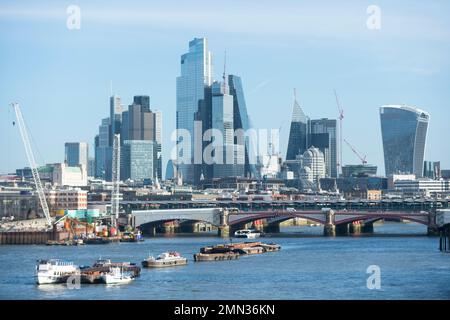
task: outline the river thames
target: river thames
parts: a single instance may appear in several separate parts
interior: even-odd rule
[[[282,251],[251,256],[242,256],[239,260],[228,261],[195,263],[192,256],[203,246],[228,241],[214,236],[201,236],[183,235],[147,238],[142,243],[125,243],[71,247],[35,245],[29,246],[0,245],[0,299],[197,299],[201,300],[212,299],[450,299],[450,255],[438,251],[438,238],[424,236],[426,227],[416,224],[386,223],[375,227],[374,235],[367,235],[329,238],[320,236],[323,227],[282,227],[282,233],[261,239],[278,243],[282,246]],[[35,285],[35,260],[53,258],[70,260],[79,265],[92,265],[97,258],[109,258],[113,261],[130,261],[138,264],[150,254],[154,255],[174,249],[190,259],[187,266],[162,269],[142,269],[141,276],[129,285],[114,286],[82,284],[80,289],[70,289],[63,285]],[[367,268],[372,265],[380,266],[381,274],[381,289],[367,289]]]

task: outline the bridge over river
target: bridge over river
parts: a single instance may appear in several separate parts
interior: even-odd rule
[[[275,232],[279,231],[279,224],[284,221],[295,218],[302,218],[324,225],[324,235],[329,236],[333,236],[337,234],[342,234],[358,232],[373,232],[373,223],[381,219],[385,219],[401,221],[406,220],[419,223],[428,226],[429,234],[433,234],[437,233],[436,218],[434,211],[414,211],[398,210],[394,211],[356,210],[335,210],[328,208],[323,208],[319,210],[300,210],[292,209],[239,211],[235,209],[231,209],[215,208],[162,209],[152,210],[133,210],[130,216],[131,224],[135,227],[144,227],[159,225],[163,223],[176,220],[190,223],[198,221],[208,223],[218,228],[219,234],[225,237],[235,230],[243,228],[250,225],[256,221],[264,221],[265,230],[269,232]]]

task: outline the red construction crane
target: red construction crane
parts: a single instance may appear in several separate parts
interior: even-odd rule
[[[366,155],[361,156],[359,152],[355,150],[353,146],[346,140],[344,138],[344,141],[361,161],[363,165],[367,164],[366,157]]]

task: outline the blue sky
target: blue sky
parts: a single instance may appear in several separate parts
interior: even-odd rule
[[[306,114],[313,118],[336,118],[338,114],[333,92],[336,88],[345,111],[344,137],[384,173],[383,156],[378,110],[380,105],[404,103],[420,107],[431,114],[425,159],[440,160],[444,168],[450,168],[449,128],[450,110],[450,19],[450,1],[327,1],[242,1],[19,1],[2,0],[0,4],[0,151],[0,172],[11,172],[28,164],[17,129],[11,125],[15,117],[7,105],[15,100],[20,103],[37,149],[37,159],[40,164],[63,161],[65,141],[86,141],[92,144],[101,119],[108,115],[111,79],[114,93],[120,95],[127,106],[135,94],[150,94],[152,107],[163,112],[164,160],[169,157],[172,146],[170,135],[175,128],[175,80],[179,73],[179,56],[187,50],[189,39],[204,36],[208,38],[215,68],[215,78],[220,78],[223,62],[223,51],[227,51],[227,72],[242,76],[249,114],[256,128],[281,128],[281,152],[285,153],[292,107],[292,90],[296,87],[299,100]],[[81,30],[70,30],[66,28],[67,7],[73,4],[81,8]],[[366,25],[368,6],[373,4],[381,8],[381,30],[369,30]],[[347,146],[343,146],[344,164],[360,162]]]

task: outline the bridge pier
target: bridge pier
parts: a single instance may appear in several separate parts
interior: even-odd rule
[[[324,236],[332,236],[332,237],[336,236],[336,228],[335,221],[334,212],[332,209],[323,209],[324,212],[326,210],[326,214],[324,228]]]
[[[362,232],[362,227],[361,223],[355,222],[357,223],[349,223],[348,228],[348,233],[353,234],[361,234]]]
[[[218,227],[218,236],[224,238],[229,238],[230,236],[230,226],[226,225],[225,225]]]
[[[324,225],[324,236],[329,236],[333,237],[336,236],[336,226],[332,224],[326,224],[328,225]]]

